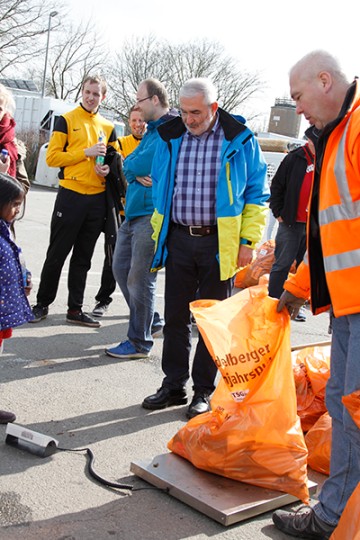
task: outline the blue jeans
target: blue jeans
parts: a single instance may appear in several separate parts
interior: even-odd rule
[[[360,363],[359,359],[360,341],[360,314],[353,314],[348,316],[334,317],[332,322],[331,375],[326,388],[326,405],[332,420],[332,436],[330,474],[325,482],[319,495],[319,503],[314,507],[317,515],[329,524],[336,525],[350,496],[360,480],[360,430],[353,421],[341,401],[342,396],[350,394],[354,391],[360,389]]]
[[[120,227],[117,235],[117,239],[113,257],[113,274],[122,292],[130,310],[128,336],[129,340],[139,352],[149,352],[153,344],[153,339],[151,335],[152,329],[161,328],[163,323],[159,315],[154,313],[156,280],[157,272],[149,272],[154,254],[154,243],[151,237],[153,231],[150,221],[151,215],[145,215],[129,221],[125,220]]]
[[[270,272],[269,283],[269,296],[279,299],[283,291],[283,286],[292,264],[296,259],[297,265],[301,262],[304,256],[306,248],[306,223],[297,222],[290,226],[282,222],[279,224],[275,240],[275,261]]]

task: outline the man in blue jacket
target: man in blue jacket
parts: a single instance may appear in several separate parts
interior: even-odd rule
[[[156,393],[145,398],[142,405],[146,409],[158,409],[188,403],[185,386],[189,378],[189,362],[191,347],[191,323],[189,305],[198,291],[199,297],[223,300],[231,295],[234,276],[238,268],[251,262],[254,248],[261,239],[265,224],[269,191],[266,175],[266,164],[254,135],[244,124],[244,119],[232,116],[218,107],[216,89],[210,80],[201,78],[188,80],[181,89],[179,98],[181,118],[176,118],[158,128],[160,137],[153,163],[152,176],[155,210],[152,220],[156,250],[153,262],[153,271],[166,265],[165,295],[165,319],[162,367],[165,376],[161,387]],[[200,334],[193,362],[192,374],[194,395],[186,414],[190,418],[209,410],[209,397],[213,390],[217,369]]]
[[[156,79],[146,79],[139,84],[137,94],[136,107],[142,114],[144,120],[147,124],[147,130],[138,147],[125,159],[123,170],[128,183],[125,208],[125,219],[118,232],[113,258],[113,274],[122,292],[130,310],[129,325],[127,339],[114,347],[106,349],[106,355],[118,358],[143,358],[148,357],[153,344],[153,336],[162,331],[163,321],[159,314],[154,311],[156,279],[156,273],[151,273],[150,269],[154,251],[154,242],[151,237],[153,232],[150,221],[151,216],[154,210],[152,192],[151,166],[157,143],[159,139],[157,127],[179,113],[169,110],[168,96],[164,85]]]

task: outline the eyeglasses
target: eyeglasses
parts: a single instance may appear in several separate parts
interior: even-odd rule
[[[149,99],[151,99],[155,96],[149,96],[147,97],[146,97],[142,99],[137,99],[136,102],[137,104]]]

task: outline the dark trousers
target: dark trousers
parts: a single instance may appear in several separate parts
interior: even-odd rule
[[[55,300],[62,270],[65,260],[72,249],[72,254],[69,265],[68,282],[68,309],[73,310],[82,309],[87,273],[91,266],[91,260],[97,240],[103,228],[106,210],[105,193],[93,195],[85,195],[60,187],[55,203],[51,222],[49,246],[41,274],[39,289],[37,295],[37,302],[43,306],[47,306]]]
[[[295,259],[298,266],[303,259],[306,249],[306,223],[297,222],[290,226],[284,223],[279,223],[279,225],[275,239],[275,261],[270,272],[269,283],[269,296],[279,299],[283,291],[283,286],[292,265]]]
[[[111,294],[115,291],[116,287],[116,281],[113,275],[112,266],[112,255],[109,251],[109,247],[105,243],[104,248],[105,252],[105,256],[102,271],[100,287],[95,297],[96,302],[110,304],[112,301]]]
[[[163,385],[173,389],[183,388],[189,378],[189,369],[191,345],[191,325],[189,303],[197,298],[222,300],[230,296],[232,291],[233,280],[220,281],[219,263],[217,259],[218,249],[217,234],[194,238],[181,229],[170,229],[167,245],[168,253],[165,272],[165,316],[164,339],[162,362],[162,368],[165,375]],[[194,357],[192,370],[193,390],[210,394],[215,388],[214,384],[217,368],[208,351],[200,334]]]

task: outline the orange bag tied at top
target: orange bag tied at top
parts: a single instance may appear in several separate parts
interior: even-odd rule
[[[308,503],[309,497],[307,482],[307,450],[296,409],[296,395],[291,360],[290,337],[290,319],[286,310],[280,313],[276,312],[277,301],[268,297],[266,284],[246,289],[223,301],[201,300],[191,303],[191,310],[208,349],[222,376],[221,380],[212,398],[212,411],[198,416],[189,421],[168,443],[169,449],[187,459],[198,468],[224,476],[266,488],[286,492]]]

